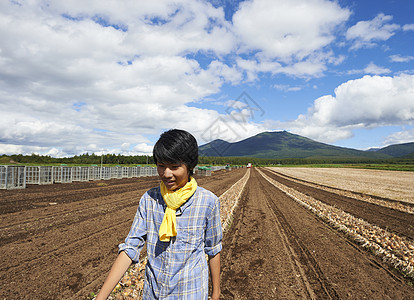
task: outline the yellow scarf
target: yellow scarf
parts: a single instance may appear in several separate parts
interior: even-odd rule
[[[163,220],[160,227],[159,232],[160,241],[166,242],[170,241],[170,237],[177,235],[176,226],[176,210],[183,204],[195,193],[197,186],[196,180],[192,177],[190,177],[190,181],[186,183],[186,185],[178,190],[174,191],[168,190],[164,183],[161,181],[160,187],[162,196],[167,206],[164,215]]]

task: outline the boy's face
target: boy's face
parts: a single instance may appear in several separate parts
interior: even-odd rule
[[[174,191],[184,186],[188,182],[189,176],[189,171],[186,165],[181,163],[165,163],[157,162],[157,170],[159,175],[161,179],[164,183],[168,190]]]

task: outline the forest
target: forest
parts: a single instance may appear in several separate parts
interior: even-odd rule
[[[247,157],[227,157],[199,156],[199,165],[245,165],[250,162],[255,166],[290,165],[340,164],[372,164],[379,165],[383,164],[400,165],[414,165],[414,159],[403,159],[399,158],[383,159],[373,159],[358,157],[328,157],[296,158],[272,159]],[[15,155],[4,155],[0,156],[0,164],[6,165],[9,164],[34,164],[47,165],[57,164],[80,165],[111,165],[137,165],[154,164],[153,157],[144,155],[131,156],[127,156],[119,154],[107,154],[101,155],[85,153],[85,154],[68,157],[57,158],[45,155],[40,155],[36,154],[26,155],[19,154]]]

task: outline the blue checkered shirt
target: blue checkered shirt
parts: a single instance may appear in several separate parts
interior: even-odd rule
[[[194,299],[198,300],[208,299],[208,268],[205,253],[211,256],[218,254],[222,248],[222,229],[220,219],[220,203],[218,197],[211,192],[201,187],[197,187],[196,192],[176,211],[177,229],[177,236],[171,238],[170,242],[160,242],[158,231],[163,218],[166,205],[161,195],[160,187],[149,189],[142,197],[133,223],[125,242],[119,245],[119,252],[124,251],[135,263],[139,261],[140,252],[147,241],[147,263],[145,273],[145,281],[143,293],[143,299]]]

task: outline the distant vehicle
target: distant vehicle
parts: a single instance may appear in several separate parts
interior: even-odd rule
[[[247,166],[247,168],[252,168],[252,164],[250,163],[248,163]]]

